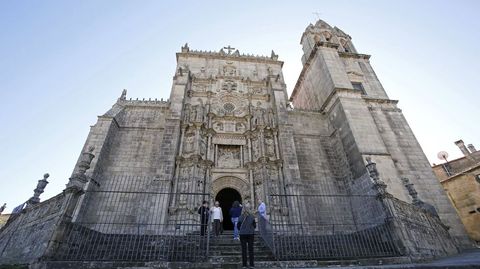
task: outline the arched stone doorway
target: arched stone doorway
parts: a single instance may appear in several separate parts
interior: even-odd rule
[[[218,192],[215,198],[215,201],[219,201],[222,211],[224,220],[223,221],[223,229],[226,230],[233,230],[233,226],[229,213],[231,207],[234,201],[239,201],[240,203],[242,202],[242,198],[239,192],[236,190],[232,188],[224,188]]]

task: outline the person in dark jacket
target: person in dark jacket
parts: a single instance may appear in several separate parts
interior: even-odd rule
[[[198,210],[198,214],[200,214],[201,232],[201,236],[207,235],[206,234],[208,224],[210,212],[207,201],[203,201],[202,207],[201,205]]]
[[[232,205],[232,207],[229,212],[234,228],[234,232],[233,239],[235,240],[239,240],[239,233],[237,225],[239,217],[240,217],[242,211],[242,207],[240,205],[239,201],[234,201]]]
[[[254,251],[253,253],[254,235],[256,224],[255,219],[251,212],[251,210],[248,206],[244,206],[242,210],[242,214],[239,218],[238,224],[242,251],[242,266],[247,268],[247,249],[248,247],[249,264],[252,269],[254,266]]]

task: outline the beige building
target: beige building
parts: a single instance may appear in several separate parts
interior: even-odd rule
[[[433,170],[443,186],[449,198],[456,209],[466,229],[469,236],[478,243],[480,242],[480,151],[477,151],[473,145],[469,144],[467,148],[462,140],[455,142],[464,155],[463,157],[450,161],[441,164],[433,165]]]

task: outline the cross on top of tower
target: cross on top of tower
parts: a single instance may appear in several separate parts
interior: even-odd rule
[[[224,47],[224,49],[228,50],[228,54],[231,54],[232,51],[236,49],[234,48],[229,45],[227,46],[229,47]]]

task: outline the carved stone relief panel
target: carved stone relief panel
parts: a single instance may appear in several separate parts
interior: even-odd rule
[[[241,165],[241,159],[240,146],[234,145],[219,145],[218,148],[218,167],[221,168],[239,168]]]
[[[226,80],[222,83],[222,87],[219,89],[216,90],[219,91],[225,91],[229,93],[237,91],[237,83],[235,81],[231,80]]]
[[[193,84],[192,87],[192,91],[195,93],[204,92],[208,91],[209,87],[209,85],[205,84],[201,83],[203,84]]]
[[[222,74],[225,76],[236,76],[237,74],[237,72],[236,67],[231,64],[228,64],[223,67]]]

